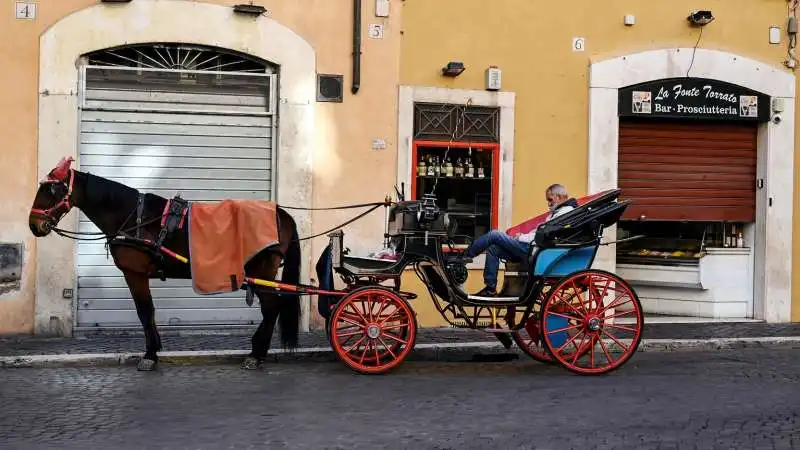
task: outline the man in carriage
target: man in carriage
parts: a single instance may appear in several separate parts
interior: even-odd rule
[[[497,281],[500,259],[512,262],[521,262],[527,257],[533,244],[536,231],[535,229],[528,233],[519,233],[512,236],[498,230],[492,230],[475,240],[465,251],[462,257],[463,262],[468,262],[486,250],[486,256],[483,276],[485,287],[474,295],[482,297],[493,297],[497,295]],[[580,206],[574,198],[570,198],[566,188],[560,184],[553,184],[546,189],[545,197],[550,213],[545,221],[558,217]]]

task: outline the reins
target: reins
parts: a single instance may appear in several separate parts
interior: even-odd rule
[[[162,217],[158,216],[131,227],[125,229],[121,228],[113,235],[102,232],[83,232],[66,230],[53,226],[51,230],[60,236],[77,241],[97,241],[105,239],[109,240],[147,226],[162,219]],[[292,210],[312,211],[331,210],[342,210],[359,208],[371,206],[369,209],[336,226],[325,231],[314,235],[299,238],[299,241],[309,240],[326,234],[344,227],[364,217],[381,206],[387,206],[393,203],[384,201],[359,204],[346,205],[334,207],[316,208],[309,208],[286,206],[279,205],[280,208]],[[123,226],[129,221],[136,209],[133,209],[123,224]]]

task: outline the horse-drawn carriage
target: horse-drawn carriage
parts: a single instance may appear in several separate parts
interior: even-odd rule
[[[326,326],[332,347],[341,360],[353,370],[364,373],[381,373],[391,370],[406,358],[413,348],[417,332],[416,317],[408,302],[417,296],[401,290],[400,280],[406,268],[412,267],[427,288],[438,311],[452,326],[484,330],[495,335],[509,349],[512,339],[529,356],[543,362],[557,361],[571,371],[584,374],[608,373],[625,363],[637,349],[642,335],[643,319],[641,306],[633,288],[616,274],[590,268],[600,247],[603,229],[616,224],[629,203],[617,201],[620,191],[613,190],[594,195],[575,210],[539,225],[527,259],[520,263],[507,263],[503,287],[498,297],[479,297],[467,294],[461,286],[466,280],[468,271],[453,244],[454,224],[446,213],[440,212],[432,197],[396,203],[390,209],[386,236],[398,255],[396,261],[347,255],[343,246],[343,231],[330,234],[330,244],[316,266],[323,287],[332,287],[332,270],[346,283],[345,296],[320,295],[319,312],[326,317]],[[389,281],[391,286],[380,285]]]
[[[484,330],[495,335],[508,349],[514,341],[532,358],[545,362],[557,361],[571,371],[588,374],[608,373],[625,363],[638,348],[644,326],[641,305],[631,286],[615,274],[590,268],[601,245],[602,231],[617,222],[629,203],[617,201],[620,190],[612,190],[584,198],[581,206],[550,221],[532,220],[527,227],[538,226],[530,255],[518,265],[507,264],[503,289],[498,297],[473,297],[460,288],[469,274],[463,260],[453,257],[455,223],[437,207],[433,196],[427,195],[421,200],[376,203],[389,208],[385,237],[398,256],[396,260],[358,257],[346,254],[341,230],[330,235],[330,244],[316,265],[321,286],[300,284],[300,240],[295,221],[286,209],[272,202],[227,200],[212,205],[147,194],[119,183],[71,168],[72,158],[63,158],[40,184],[28,221],[33,235],[43,238],[52,231],[72,239],[105,240],[117,267],[124,273],[145,334],[146,350],[138,369],[153,370],[161,344],[154,317],[155,308],[148,281],[154,278],[191,278],[197,293],[210,294],[246,289],[248,305],[258,296],[263,319],[252,338],[252,350],[243,363],[244,368],[256,368],[267,354],[276,320],[280,325],[282,343],[290,348],[297,345],[301,295],[319,295],[319,312],[325,317],[330,342],[337,355],[350,368],[361,373],[385,373],[400,364],[413,349],[417,333],[416,315],[409,303],[417,295],[401,290],[401,276],[411,266],[428,290],[438,311],[453,326]],[[81,209],[98,228],[98,232],[77,232],[59,229],[56,225],[74,207]],[[344,280],[345,289],[333,288],[334,271]],[[282,260],[284,265],[281,282],[275,281]]]

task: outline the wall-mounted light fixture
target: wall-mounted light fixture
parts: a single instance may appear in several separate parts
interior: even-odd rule
[[[446,66],[442,68],[442,75],[449,77],[456,77],[465,71],[465,65],[461,62],[453,61],[449,61]]]
[[[260,5],[255,5],[251,2],[250,4],[238,4],[233,6],[233,12],[246,15],[259,16],[266,12],[266,8]]]
[[[687,21],[691,24],[697,26],[704,26],[714,21],[715,18],[710,10],[697,10],[691,12],[687,18]]]

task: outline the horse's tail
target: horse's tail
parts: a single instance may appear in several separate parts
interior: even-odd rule
[[[292,349],[297,347],[299,335],[300,315],[300,295],[279,295],[280,306],[278,319],[281,332],[281,340],[284,348]],[[285,257],[281,281],[287,284],[295,285],[300,282],[301,262],[301,255],[300,244],[296,222],[290,218],[292,229],[291,239]]]

